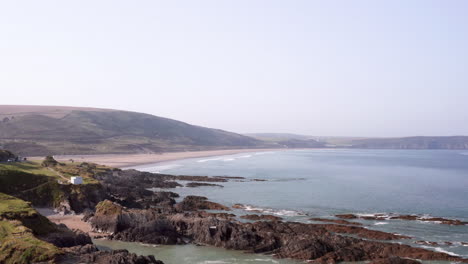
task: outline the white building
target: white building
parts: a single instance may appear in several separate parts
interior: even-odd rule
[[[71,177],[70,182],[73,184],[83,184],[83,180],[82,177],[78,176],[76,177]]]

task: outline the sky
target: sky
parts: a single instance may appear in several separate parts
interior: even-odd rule
[[[108,0],[81,1],[20,0],[16,1],[0,1],[0,104],[63,105],[108,108],[143,112],[179,120],[193,124],[243,133],[252,132],[283,132],[322,136],[366,136],[389,137],[425,135],[468,135],[468,1],[442,0],[368,0],[279,1],[271,0],[130,1]]]

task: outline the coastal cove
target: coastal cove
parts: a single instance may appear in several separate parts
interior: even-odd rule
[[[334,150],[305,150],[271,151],[182,160],[137,166],[138,170],[179,175],[197,175],[243,177],[247,179],[260,179],[266,181],[231,181],[220,184],[224,187],[203,186],[195,188],[179,187],[173,190],[183,197],[189,195],[206,196],[212,201],[229,206],[240,203],[247,206],[247,210],[234,210],[236,214],[241,215],[250,212],[259,212],[278,216],[286,220],[307,223],[315,223],[309,218],[331,218],[335,215],[349,213],[365,215],[388,214],[416,214],[425,217],[444,217],[468,221],[468,197],[465,192],[468,187],[468,157],[464,151],[438,150]],[[399,242],[464,257],[468,257],[468,247],[461,242],[468,242],[468,226],[457,226],[443,225],[433,222],[393,220],[358,220],[369,229],[412,236],[413,239]],[[438,244],[422,244],[422,241],[437,242]]]

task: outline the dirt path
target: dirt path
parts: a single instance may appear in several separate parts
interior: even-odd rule
[[[49,167],[47,169],[53,172],[63,179],[67,182],[68,182],[71,180],[67,178],[60,173]]]

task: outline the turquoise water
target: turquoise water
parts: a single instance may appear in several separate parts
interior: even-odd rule
[[[251,181],[222,183],[223,187],[178,188],[174,190],[183,196],[191,194],[206,196],[211,200],[227,205],[241,203],[266,212],[282,216],[287,220],[309,222],[309,217],[328,217],[340,213],[374,214],[379,213],[419,214],[468,220],[468,151],[423,150],[297,150],[270,152],[249,153],[209,158],[190,159],[161,164],[145,165],[136,168],[144,171],[191,175],[228,176],[241,176],[250,179],[266,179],[266,182]],[[452,226],[416,221],[386,220],[388,221],[360,221],[373,229],[413,236],[416,239],[401,241],[416,246],[412,242],[418,240],[441,242],[447,241],[454,242],[452,246],[437,246],[428,248],[468,257],[468,247],[458,242],[468,242],[468,226]],[[235,210],[239,214],[245,214],[244,210]]]

